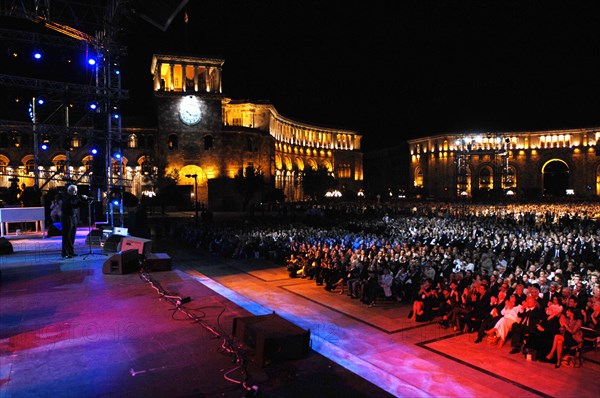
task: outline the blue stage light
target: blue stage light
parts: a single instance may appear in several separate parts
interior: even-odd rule
[[[97,155],[98,153],[98,149],[94,147],[93,146],[90,150],[90,153],[93,155]]]
[[[91,108],[89,109],[96,110],[97,108],[97,103],[93,102],[94,103],[90,103],[89,107]]]
[[[33,52],[33,58],[37,60],[38,60],[42,59],[43,55],[41,51],[39,51],[37,50]]]
[[[90,58],[88,59],[88,63],[91,67],[92,66],[96,65],[96,59],[94,58]]]
[[[45,101],[44,100],[43,98],[37,98],[37,102],[39,105],[43,105]]]

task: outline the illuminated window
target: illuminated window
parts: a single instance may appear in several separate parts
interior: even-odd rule
[[[415,171],[414,186],[417,188],[423,188],[424,186],[424,178],[423,173],[420,167],[419,167],[415,169]]]
[[[138,138],[136,134],[130,134],[128,137],[128,144],[127,142],[128,148],[137,148],[138,146]]]
[[[351,165],[349,164],[339,164],[337,168],[336,173],[338,178],[342,179],[343,178],[351,178],[352,173],[351,172]]]

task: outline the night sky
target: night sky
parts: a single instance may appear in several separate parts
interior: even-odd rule
[[[152,77],[149,72],[152,53],[183,53],[224,59],[223,76],[223,94],[233,99],[269,100],[283,116],[307,123],[353,130],[363,135],[363,148],[367,150],[381,148],[415,137],[450,132],[516,131],[600,126],[600,1],[418,1],[232,0],[212,1],[190,0],[186,7],[189,23],[185,24],[183,11],[176,16],[165,32],[139,17],[143,6],[123,20],[118,38],[127,48],[128,54],[123,61],[123,86],[131,93],[124,118],[148,114],[146,107],[151,106]]]

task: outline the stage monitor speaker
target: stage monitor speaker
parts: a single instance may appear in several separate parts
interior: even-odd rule
[[[58,236],[62,236],[62,226],[61,222],[54,222],[56,223],[52,223],[49,227],[47,234],[48,237]]]
[[[280,360],[305,358],[308,355],[310,343],[310,331],[303,329],[273,313],[267,315],[238,318],[234,318],[233,327],[233,334],[236,340],[242,341],[248,346],[255,349],[256,361],[259,366],[263,366],[273,361]]]
[[[151,253],[152,240],[148,239],[131,236],[127,235],[121,240],[120,245],[118,250],[121,251],[132,249],[136,249],[140,255],[146,256]]]
[[[129,250],[113,254],[110,258],[105,261],[103,265],[103,274],[118,275],[131,273],[138,272],[140,268],[139,261],[139,253],[135,250]]]
[[[106,239],[103,244],[103,254],[109,254],[116,253],[120,251],[121,251],[119,247],[122,239],[125,237],[120,235],[116,235],[112,234],[114,235],[109,235]]]
[[[152,271],[167,271],[171,270],[172,261],[170,256],[166,253],[149,253],[145,258],[145,269]]]
[[[9,254],[13,254],[14,250],[12,244],[9,240],[4,237],[0,237],[0,255]]]

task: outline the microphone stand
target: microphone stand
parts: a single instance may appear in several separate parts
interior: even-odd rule
[[[88,199],[87,198],[88,212],[88,234],[87,238],[88,244],[88,253],[83,256],[84,261],[88,256],[99,254],[97,253],[93,253],[92,246],[92,238],[91,234],[92,230],[91,223],[92,218],[91,216],[92,212],[91,207],[92,209],[92,203],[95,201]]]

